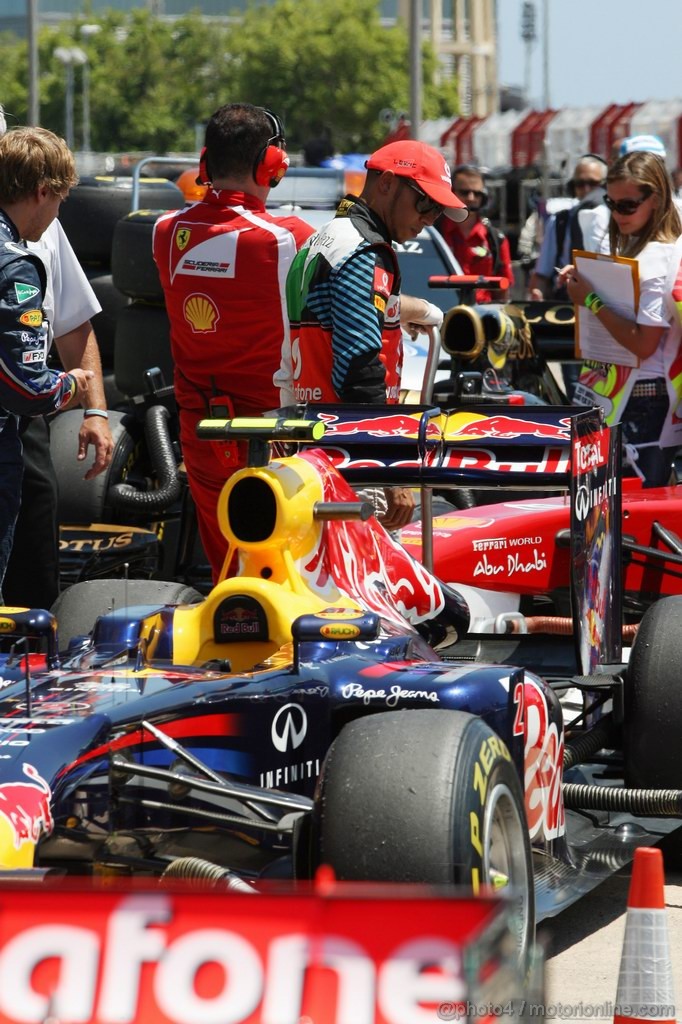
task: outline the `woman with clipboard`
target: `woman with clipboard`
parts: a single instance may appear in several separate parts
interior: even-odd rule
[[[625,461],[646,487],[662,486],[670,481],[673,454],[682,443],[682,368],[680,364],[681,329],[672,301],[668,279],[676,241],[682,233],[682,224],[672,196],[670,179],[663,159],[653,153],[641,151],[622,156],[614,162],[607,173],[605,202],[611,213],[609,233],[611,255],[637,259],[639,293],[634,320],[626,316],[595,292],[586,274],[569,265],[560,272],[573,303],[590,311],[613,342],[611,361],[584,363],[574,396],[574,402],[602,405],[608,423],[621,422]]]

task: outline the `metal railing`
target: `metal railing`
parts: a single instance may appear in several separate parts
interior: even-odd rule
[[[182,164],[188,166],[198,166],[199,162],[199,157],[167,157],[151,156],[143,159],[134,166],[132,173],[132,183],[131,212],[136,212],[139,208],[140,194],[140,182],[142,174],[142,169],[149,164],[158,164],[175,165]]]

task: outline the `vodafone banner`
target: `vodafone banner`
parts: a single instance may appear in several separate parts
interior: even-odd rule
[[[203,889],[94,887],[59,885],[0,884],[0,1023],[7,1024],[248,1024],[427,1024],[466,1015],[466,1003],[501,1004],[524,995],[515,970],[511,902],[491,897],[464,899],[416,886],[403,887],[335,883],[329,893],[285,890],[250,895]]]

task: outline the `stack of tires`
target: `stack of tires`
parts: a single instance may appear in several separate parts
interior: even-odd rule
[[[170,349],[170,325],[165,306],[164,294],[152,252],[152,237],[155,222],[166,209],[141,209],[130,213],[118,220],[114,231],[111,254],[111,270],[113,285],[129,304],[119,310],[116,320],[113,369],[116,387],[123,395],[132,396],[144,392],[144,372],[151,367],[159,367],[167,384],[173,381],[173,368]]]
[[[85,176],[71,192],[59,213],[62,226],[102,306],[102,311],[93,320],[105,374],[109,378],[108,397],[116,398],[117,393],[126,398],[144,392],[144,370],[155,365],[162,366],[168,381],[172,380],[168,321],[151,251],[151,233],[154,221],[165,210],[178,209],[185,205],[185,197],[176,184],[164,178],[141,179],[139,185],[139,204],[145,209],[135,214],[132,227],[127,226],[127,219],[132,210],[133,180],[129,177]],[[118,226],[124,218],[126,226],[119,234]],[[150,279],[156,275],[155,287],[150,287]]]

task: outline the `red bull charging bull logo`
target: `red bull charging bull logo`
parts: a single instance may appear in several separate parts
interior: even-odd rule
[[[0,784],[0,818],[4,819],[12,831],[14,848],[18,851],[23,843],[28,842],[36,845],[42,833],[48,834],[55,828],[51,810],[51,790],[49,785],[40,775],[33,765],[24,762],[22,771],[29,781],[8,782]]]
[[[432,618],[442,610],[445,601],[439,582],[371,519],[364,523],[357,523],[352,520],[326,523],[317,546],[300,566],[301,575],[313,591],[326,597],[332,603],[344,608],[341,598],[359,602],[363,607],[404,628],[405,619],[414,624]],[[355,500],[355,492],[335,473],[324,455],[309,450],[300,456],[316,466],[323,483],[324,502]]]
[[[422,415],[418,413],[413,415],[403,414],[392,414],[381,417],[371,417],[340,421],[340,417],[334,414],[324,413],[319,413],[319,419],[325,424],[327,434],[336,437],[342,437],[361,434],[379,438],[418,438]],[[433,440],[440,440],[442,432],[439,419],[430,419],[426,427],[426,438]]]
[[[445,435],[446,442],[487,439],[511,439],[532,437],[544,440],[570,441],[570,418],[561,419],[558,424],[502,415],[487,416],[463,413],[457,413],[448,417]]]

